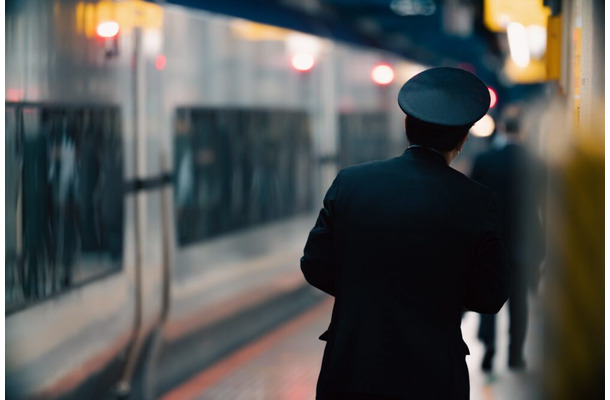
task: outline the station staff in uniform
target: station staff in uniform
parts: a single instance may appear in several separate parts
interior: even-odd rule
[[[510,279],[504,247],[499,237],[497,202],[491,190],[473,181],[449,166],[467,140],[469,128],[488,111],[490,100],[486,85],[474,75],[461,69],[443,67],[426,70],[406,82],[399,92],[398,103],[406,115],[405,124],[409,147],[400,157],[357,165],[341,170],[324,198],[324,205],[306,243],[301,263],[302,272],[309,283],[336,298],[329,328],[320,338],[327,341],[317,386],[317,399],[469,399],[469,379],[465,359],[468,349],[462,338],[460,326],[463,309],[489,314],[498,312],[508,297]]]
[[[526,336],[528,313],[528,289],[535,293],[540,276],[540,266],[545,254],[543,220],[539,217],[544,215],[544,191],[546,187],[546,175],[540,162],[522,143],[524,133],[521,126],[522,112],[521,108],[513,105],[505,109],[498,134],[498,145],[480,154],[476,157],[471,175],[472,179],[483,184],[493,190],[498,200],[501,224],[501,238],[506,248],[511,272],[511,290],[508,302],[510,325],[509,329],[510,339],[508,358],[508,366],[512,369],[525,369],[523,350]],[[485,345],[485,351],[481,366],[483,371],[491,372],[496,346],[496,324],[495,315],[481,314],[478,336]]]

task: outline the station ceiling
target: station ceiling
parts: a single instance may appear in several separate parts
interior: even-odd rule
[[[167,0],[168,3],[205,10],[305,32],[345,42],[382,49],[422,64],[433,66],[460,66],[473,71],[490,85],[501,88],[503,84],[500,75],[506,56],[496,33],[489,31],[483,23],[483,0],[206,0]]]

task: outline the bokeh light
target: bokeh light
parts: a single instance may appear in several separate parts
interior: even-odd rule
[[[474,136],[479,137],[487,137],[491,136],[494,131],[495,127],[495,123],[493,118],[488,114],[487,114],[473,125],[474,126],[470,129],[470,133]]]
[[[97,33],[100,37],[105,38],[112,38],[116,36],[119,32],[120,27],[118,23],[114,21],[108,21],[102,22],[97,26]]]
[[[497,103],[497,95],[495,91],[495,90],[490,87],[488,87],[489,92],[490,96],[490,104],[489,108],[494,108]]]
[[[312,54],[303,53],[299,53],[292,56],[291,62],[292,66],[298,71],[304,72],[309,71],[314,67],[315,63],[315,59]]]
[[[159,55],[158,55],[155,61],[155,65],[156,69],[161,71],[162,70],[165,68],[167,61],[166,56],[165,56],[161,54]]]
[[[378,64],[372,69],[371,76],[373,80],[376,84],[383,85],[387,85],[394,81],[395,75],[393,68],[389,65],[385,64]]]

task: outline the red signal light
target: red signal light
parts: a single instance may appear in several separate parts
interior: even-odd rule
[[[489,107],[490,109],[494,107],[497,103],[497,95],[495,91],[490,87],[488,87],[489,92],[490,96],[490,105]]]
[[[167,61],[166,56],[165,56],[161,54],[159,55],[158,55],[155,61],[155,65],[156,69],[160,71],[164,69],[166,65]]]

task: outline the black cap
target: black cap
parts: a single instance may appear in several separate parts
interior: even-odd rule
[[[473,74],[463,69],[447,67],[440,67],[426,70],[414,76],[402,86],[398,95],[398,102],[401,109],[408,115],[430,124],[445,126],[465,126],[475,123],[487,113],[490,105],[490,95],[486,84]]]

